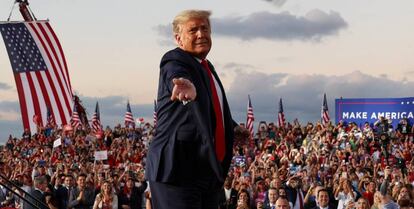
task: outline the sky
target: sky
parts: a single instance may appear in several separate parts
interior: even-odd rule
[[[30,7],[37,19],[49,19],[63,47],[68,65],[73,91],[79,95],[91,117],[96,102],[100,102],[101,118],[105,126],[122,123],[126,108],[126,104],[129,99],[134,117],[152,121],[153,104],[157,91],[160,59],[165,52],[175,47],[171,30],[171,23],[175,15],[184,9],[204,9],[212,11],[211,15],[213,47],[208,58],[214,65],[224,85],[234,119],[239,122],[246,122],[247,94],[251,96],[256,122],[262,121],[273,122],[277,121],[278,101],[282,97],[286,119],[291,122],[297,117],[302,123],[319,120],[323,94],[327,94],[330,115],[334,118],[334,99],[341,98],[413,97],[414,80],[414,0],[391,1],[387,0],[234,0],[181,0],[157,1],[126,0],[122,1],[104,0],[31,0]],[[0,42],[0,144],[7,140],[8,135],[21,136],[22,128],[17,92],[5,45]],[[0,0],[0,21],[7,21],[14,0]],[[16,6],[10,20],[22,20]]]

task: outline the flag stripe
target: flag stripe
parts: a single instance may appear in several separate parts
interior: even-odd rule
[[[26,73],[21,73],[19,74],[21,77],[22,87],[26,103],[26,107],[29,126],[25,127],[26,128],[30,128],[30,131],[34,132],[36,130],[36,126],[32,120],[33,115],[35,114],[34,110],[33,99],[32,101],[32,96],[30,93],[30,86],[29,86],[27,78]]]
[[[284,113],[280,112],[278,115],[278,123],[279,127],[284,127],[285,126],[285,122]]]
[[[64,124],[68,124],[67,123],[71,115],[71,110],[74,108],[68,100],[72,100],[69,98],[72,98],[72,94],[69,90],[69,86],[65,77],[64,73],[62,73],[62,71],[61,64],[56,60],[58,60],[55,49],[56,49],[55,45],[51,44],[51,42],[49,34],[45,31],[43,26],[42,25],[42,24],[38,24],[39,28],[42,33],[43,37],[47,42],[46,46],[48,50],[46,51],[52,51],[52,52],[54,56],[50,55],[50,53],[48,53],[49,58],[52,57],[52,59],[48,59],[53,66],[54,71],[50,73],[55,73],[56,78],[58,78],[58,83],[62,92],[63,97],[67,106],[68,107],[62,109],[68,111],[64,111],[64,116],[61,117],[65,119],[60,123]],[[62,81],[61,77],[65,82],[64,81],[65,86],[61,86]],[[54,67],[59,66],[59,69]],[[45,23],[43,24],[48,24],[49,23]],[[54,90],[56,89],[55,87]]]
[[[52,36],[56,46],[57,46],[60,54],[60,58],[62,61],[64,65],[64,70],[62,70],[62,71],[66,78],[66,80],[69,86],[69,89],[72,89],[71,83],[68,71],[67,63],[64,54],[64,52],[58,38],[57,37],[55,33],[51,27],[48,21],[46,24],[46,25],[48,28],[48,30]],[[73,97],[72,91],[70,91],[71,97]]]
[[[38,96],[34,99],[38,102],[40,111],[38,116],[39,116],[41,120],[40,124],[43,126],[46,125],[46,121],[47,121],[45,112],[46,114],[47,112],[46,103],[44,99],[42,91],[36,75],[36,72],[34,71],[30,71],[32,72],[29,72],[34,86],[33,87],[37,95]]]
[[[282,98],[280,98],[279,103],[279,108],[278,119],[278,123],[279,127],[285,127],[285,119],[283,107]]]
[[[33,106],[34,108],[34,115],[41,117],[41,110],[40,110],[38,98],[39,98],[34,85],[32,77],[30,72],[27,72],[26,75],[29,87],[29,91],[31,92]],[[41,125],[43,124],[39,124],[37,125]]]
[[[63,120],[64,122],[65,115],[64,117],[64,112],[61,105],[59,105],[59,99],[56,92],[52,90],[52,86],[50,86],[54,84],[50,81],[52,81],[48,72],[42,71],[41,70],[41,74],[42,78],[40,80],[45,83],[45,86],[47,90],[47,93],[50,98],[50,108],[52,108],[54,119],[55,117],[55,122],[58,124],[62,124]],[[46,82],[43,81],[48,81]]]
[[[45,43],[45,40],[49,42],[49,37],[44,33],[40,33],[37,29],[36,31],[36,26],[39,26],[40,30],[42,30],[41,22],[40,24],[33,25],[33,31],[35,32],[43,47],[44,51],[41,50],[41,52],[46,52],[47,57],[49,59],[45,59],[46,63],[48,66],[49,71],[56,79],[60,92],[58,95],[62,96],[64,101],[65,101],[66,107],[64,110],[69,110],[69,112],[65,112],[65,118],[69,118],[71,113],[72,107],[73,106],[69,104],[68,98],[72,98],[71,96],[66,89],[67,86],[62,84],[62,75],[58,73],[61,72],[55,67],[57,66],[55,62],[56,62],[54,58],[51,54],[50,51],[54,51],[54,48],[49,45]]]
[[[15,75],[14,74],[16,84],[17,92],[18,90],[18,95],[20,103],[20,107],[22,114],[23,127],[30,127],[29,122],[27,107],[26,102],[26,98],[25,96],[21,78],[19,73],[14,73]]]
[[[42,33],[43,36],[47,42],[47,45],[45,46],[48,46],[50,51],[51,51],[53,56],[50,57],[52,57],[55,65],[59,67],[60,68],[55,68],[58,70],[56,70],[59,75],[59,78],[63,78],[64,82],[66,88],[63,89],[65,89],[65,93],[69,95],[66,96],[72,98],[72,94],[71,96],[68,91],[69,87],[66,77],[63,72],[63,68],[62,67],[60,58],[57,54],[55,48],[56,50],[56,45],[52,43],[52,41],[47,31],[45,31],[44,26],[43,28],[42,24],[38,24],[39,28]]]
[[[249,131],[250,133],[250,137],[253,138],[254,136],[253,124],[254,120],[253,108],[251,104],[251,100],[249,95],[248,97],[248,101],[247,114],[247,118],[246,127]]]
[[[36,79],[38,83],[42,93],[42,95],[46,104],[46,107],[49,107],[50,114],[54,115],[53,114],[53,108],[50,109],[51,105],[51,103],[49,95],[45,85],[43,81],[42,75],[41,75],[40,71],[36,71],[35,73]],[[46,121],[48,121],[48,116],[47,114]]]
[[[61,108],[62,109],[64,113],[63,118],[62,116],[60,117],[64,120],[60,122],[64,125],[68,123],[68,121],[67,121],[70,117],[71,112],[70,112],[72,107],[69,103],[68,96],[65,92],[66,92],[63,85],[58,73],[57,72],[56,66],[54,63],[49,51],[50,50],[45,43],[41,35],[33,23],[29,23],[30,26],[29,31],[31,32],[32,36],[37,37],[36,41],[38,45],[40,50],[44,58],[46,64],[49,70],[46,73],[50,75],[51,79],[53,85],[51,85],[53,91],[56,92],[56,95],[59,99],[58,104],[63,105],[67,105]],[[35,24],[37,25],[41,24],[40,22],[39,24]]]
[[[49,72],[51,71],[46,71],[44,74],[43,79],[46,77],[50,86],[48,91],[49,95],[53,95],[54,99],[53,104],[51,102],[51,105],[55,111],[54,110],[55,115],[54,113],[55,118],[60,118],[59,122],[57,123],[62,124],[67,124],[63,122],[66,121],[66,117],[67,118],[65,114],[64,109],[62,106],[62,103],[58,92],[56,92],[56,88],[52,78]],[[59,117],[57,114],[57,113],[59,113]],[[56,104],[60,104],[61,105],[56,105]]]
[[[61,124],[65,124],[64,121],[66,121],[65,113],[64,109],[62,105],[61,99],[59,94],[56,90],[56,87],[52,77],[49,72],[48,70],[46,73],[45,71],[45,75],[48,81],[49,86],[50,84],[50,89],[49,93],[51,93],[54,97],[55,100],[54,103],[57,104],[59,115],[60,115],[59,118],[61,118],[60,122]],[[55,118],[57,118],[56,116]]]
[[[323,103],[322,105],[321,116],[323,124],[327,124],[330,120],[328,107],[326,96],[326,94],[324,94]]]

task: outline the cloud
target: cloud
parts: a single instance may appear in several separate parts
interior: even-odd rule
[[[0,112],[20,112],[19,103],[18,101],[0,101]]]
[[[256,121],[271,121],[275,122],[277,118],[278,102],[279,98],[283,98],[284,110],[288,121],[292,121],[296,118],[303,122],[319,120],[323,95],[326,91],[331,118],[334,118],[334,100],[341,97],[346,98],[373,98],[406,97],[412,96],[412,90],[414,87],[414,82],[392,80],[387,77],[376,77],[356,71],[340,76],[331,76],[316,74],[312,75],[270,74],[255,72],[242,71],[236,76],[227,93],[233,116],[238,121],[246,121],[247,94],[251,95]]]
[[[5,143],[7,140],[10,134],[14,137],[19,137],[21,136],[23,132],[21,126],[22,126],[21,121],[8,121],[0,120],[0,145]]]
[[[286,0],[265,0],[263,1],[269,2],[276,6],[277,7],[281,7],[288,1]]]
[[[339,13],[332,11],[327,13],[317,9],[309,11],[305,16],[296,16],[288,12],[272,13],[265,11],[253,13],[247,16],[231,16],[211,19],[213,33],[218,36],[235,38],[247,41],[255,39],[263,39],[277,41],[291,41],[295,40],[304,41],[319,41],[324,37],[338,34],[338,32],[348,26],[347,22],[343,19]],[[171,25],[158,25],[155,29],[159,35],[165,38],[170,38],[172,33]]]
[[[11,86],[5,83],[0,82],[0,90],[7,90],[13,88]]]
[[[223,66],[223,69],[236,70],[253,69],[254,69],[256,68],[252,65],[247,64],[243,64],[232,62],[228,63]]]
[[[22,126],[20,119],[20,115],[19,102],[17,101],[0,101],[0,144],[3,144],[7,139],[10,133],[14,136],[19,136],[22,134],[22,130],[21,126]]]
[[[327,13],[317,9],[309,11],[305,16],[297,16],[293,15],[288,12],[277,13],[263,12],[259,12],[253,13],[246,17],[238,16],[211,19],[214,32],[218,35],[238,38],[244,40],[250,40],[260,38],[270,40],[276,40],[289,41],[293,40],[310,41],[317,41],[326,36],[337,34],[339,30],[347,27],[347,24],[340,14],[332,11],[328,13]]]

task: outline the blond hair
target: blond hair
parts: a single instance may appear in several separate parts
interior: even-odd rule
[[[190,19],[205,19],[207,20],[209,25],[210,25],[210,21],[209,18],[211,14],[211,12],[206,10],[185,10],[181,12],[174,18],[172,25],[173,25],[173,30],[174,34],[177,34],[181,32],[181,30],[180,25],[184,24],[186,22]]]

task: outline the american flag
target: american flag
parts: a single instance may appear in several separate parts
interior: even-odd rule
[[[67,65],[63,51],[59,41],[48,21],[33,21],[31,22],[0,22],[0,31],[3,37],[14,75],[19,98],[23,127],[29,129],[34,133],[36,129],[36,123],[30,118],[38,117],[39,125],[43,125],[47,123],[47,107],[50,107],[50,113],[54,119],[56,124],[64,125],[69,123],[71,117],[73,104],[72,97],[72,90]]]
[[[249,96],[248,94],[248,98],[247,115],[247,120],[246,125],[247,123],[246,127],[249,131],[250,132],[250,136],[252,139],[254,135],[253,126],[254,119],[253,108],[251,104],[250,94]]]
[[[47,124],[45,125],[49,125],[51,127],[55,126],[55,122],[52,114],[51,113],[50,109],[51,108],[47,107],[47,118],[46,116],[47,120]]]
[[[321,119],[323,124],[327,124],[330,120],[329,114],[327,101],[326,96],[326,94],[324,94],[324,97],[322,106],[321,115]]]
[[[98,132],[102,130],[100,119],[99,106],[97,101],[96,105],[95,112],[93,115],[91,120],[92,124],[92,128],[93,132],[97,133]]]
[[[157,117],[157,104],[155,99],[154,102],[154,108],[153,117],[154,129],[156,127],[158,118]]]
[[[70,122],[72,127],[76,130],[79,125],[81,125],[81,121],[79,115],[77,111],[77,107],[75,103],[74,108],[72,113],[72,117]]]
[[[135,127],[135,123],[132,112],[131,110],[129,100],[127,103],[127,109],[125,114],[124,121],[126,127]]]
[[[285,127],[285,119],[283,107],[282,98],[280,98],[279,105],[278,119],[278,123],[279,127]]]

